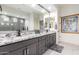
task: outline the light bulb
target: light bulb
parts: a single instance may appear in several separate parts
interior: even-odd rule
[[[13,25],[12,23],[11,25]]]
[[[9,23],[6,24],[9,25]]]
[[[32,4],[32,7],[35,7],[36,5],[37,4]]]
[[[13,22],[17,22],[17,18],[13,18]]]
[[[43,13],[46,11],[44,9],[40,11]]]
[[[1,24],[2,25],[4,25],[3,21]]]

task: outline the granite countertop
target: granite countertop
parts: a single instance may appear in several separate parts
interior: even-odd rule
[[[26,40],[37,37],[41,37],[40,36],[51,34],[56,32],[49,32],[47,33],[34,34],[24,35],[17,37],[6,37],[0,38],[0,46],[9,44],[21,41]]]

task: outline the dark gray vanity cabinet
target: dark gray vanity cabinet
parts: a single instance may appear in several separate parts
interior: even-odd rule
[[[56,43],[56,33],[54,33],[50,35],[50,46],[57,44]]]
[[[46,35],[46,45],[47,49],[53,45],[56,44],[56,34],[54,33],[52,34]]]
[[[31,42],[33,43],[27,42],[31,44],[27,45],[25,49],[24,50],[24,55],[37,55],[37,48],[38,42],[38,38],[34,38],[30,39],[34,42]],[[26,44],[27,44],[27,43],[26,42]]]
[[[49,47],[53,45],[53,39],[54,39],[51,33],[49,36]]]
[[[50,44],[50,38],[49,40],[50,36],[48,35],[46,35],[46,44],[47,50],[49,48]]]
[[[44,53],[48,48],[51,48],[49,47],[55,44],[56,44],[56,34],[54,33],[52,34],[44,35],[42,36],[29,39],[28,39],[21,41],[9,44],[1,46],[0,47],[0,55],[40,55]]]
[[[52,36],[53,40],[53,44],[56,44],[56,33],[53,33]]]
[[[39,38],[38,47],[38,53],[39,55],[43,54],[46,50],[45,44],[46,44],[45,36],[43,36]]]

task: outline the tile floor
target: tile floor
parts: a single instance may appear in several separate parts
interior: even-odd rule
[[[64,43],[60,43],[60,45],[64,46],[64,48],[62,52],[63,53],[59,53],[50,49],[49,49],[42,55],[79,55],[79,46],[68,44]]]

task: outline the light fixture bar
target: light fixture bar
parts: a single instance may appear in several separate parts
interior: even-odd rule
[[[2,6],[0,4],[0,10],[2,13]]]
[[[45,8],[45,7],[40,4],[36,4],[45,10],[49,13],[51,12]]]

